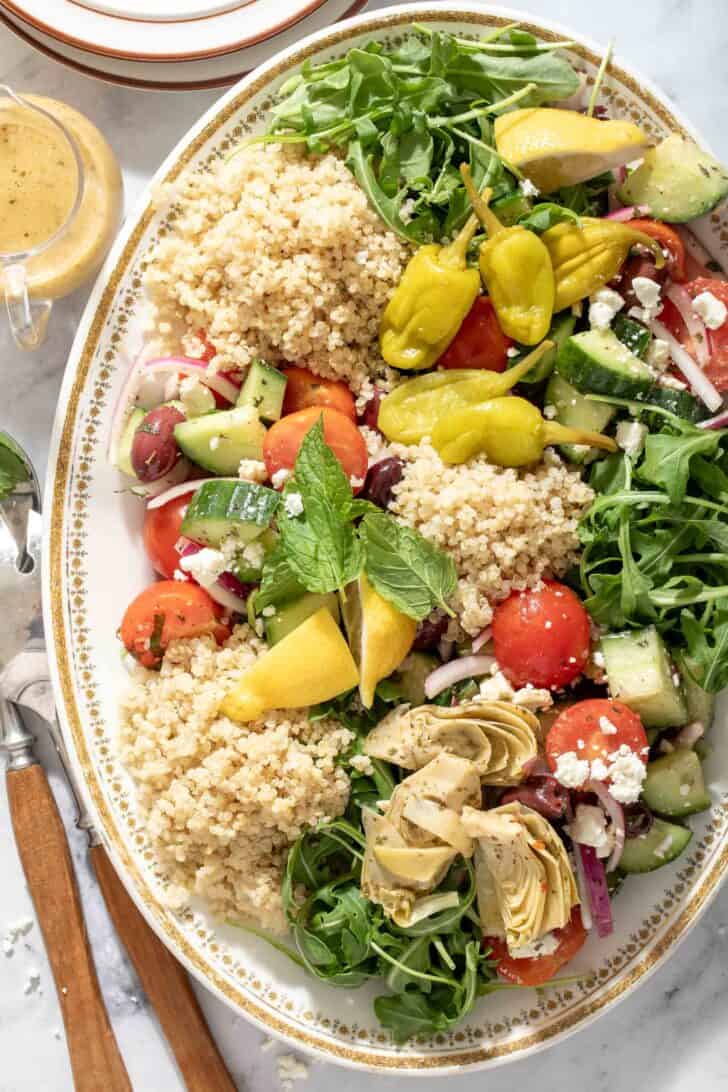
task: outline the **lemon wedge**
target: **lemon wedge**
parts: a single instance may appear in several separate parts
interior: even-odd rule
[[[613,168],[621,166],[642,156],[650,145],[647,135],[631,122],[615,120],[602,121],[568,110],[553,108],[519,109],[499,116],[495,120],[495,141],[498,152],[505,160],[521,170],[542,193],[550,193],[562,187],[585,181]]]
[[[324,607],[311,616],[261,656],[240,678],[238,682],[225,696],[220,707],[221,713],[238,722],[257,720],[266,710],[286,708],[302,708],[328,700],[356,686],[359,681],[359,672],[342,632],[328,609]]]
[[[373,588],[366,575],[362,573],[357,582],[350,584],[346,590],[346,599],[342,604],[342,611],[350,645],[360,672],[359,688],[361,700],[365,708],[371,708],[377,684],[395,671],[407,655],[414,640],[417,624],[414,620],[401,612]]]

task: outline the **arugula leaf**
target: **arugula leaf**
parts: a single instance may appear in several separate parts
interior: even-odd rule
[[[701,667],[701,685],[706,691],[716,692],[728,686],[728,599],[725,606],[718,613],[712,627],[712,636],[703,624],[699,623],[693,614],[685,609],[681,614],[680,621],[683,635],[686,641],[690,657]]]
[[[29,480],[30,474],[24,458],[20,450],[10,436],[5,433],[0,432],[0,501],[6,497],[14,490],[17,485]]]
[[[579,224],[579,218],[577,214],[569,209],[551,202],[544,202],[535,205],[527,215],[519,219],[518,224],[538,234],[542,234],[557,224],[568,220]]]
[[[456,590],[457,577],[454,563],[450,557],[426,540],[417,532],[400,524],[385,513],[367,513],[361,524],[361,532],[366,551],[365,570],[375,589],[405,614],[418,620],[426,617],[438,605],[452,615],[448,602]]]
[[[295,578],[310,591],[325,593],[341,589],[358,577],[363,565],[363,552],[351,522],[353,496],[349,481],[339,461],[324,440],[322,416],[305,436],[296,459],[294,475],[286,484],[283,507],[279,510],[278,528],[287,563]],[[299,494],[304,511],[299,515],[290,515],[284,502],[294,494]]]
[[[413,1036],[444,1031],[448,1026],[447,1018],[426,995],[419,992],[405,992],[392,996],[382,996],[375,999],[374,1010],[379,1022],[392,1033],[395,1043],[403,1043]]]
[[[717,450],[720,440],[720,433],[716,431],[696,430],[677,436],[662,433],[648,435],[645,442],[645,455],[639,469],[639,476],[666,489],[672,501],[676,503],[681,501],[685,496],[690,469],[690,461],[694,455],[713,453]]]

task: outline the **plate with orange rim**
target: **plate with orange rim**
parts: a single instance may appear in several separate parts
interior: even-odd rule
[[[175,914],[165,903],[166,876],[158,864],[135,806],[134,788],[116,752],[117,705],[128,682],[114,633],[127,604],[148,581],[147,561],[139,544],[142,514],[133,497],[119,492],[117,474],[107,463],[106,448],[113,412],[127,370],[143,342],[141,271],[149,244],[168,230],[165,214],[152,204],[150,189],[129,218],[97,282],[81,322],[67,368],[55,425],[47,487],[44,574],[45,611],[59,715],[73,765],[106,847],[141,912],[191,973],[237,1012],[274,1035],[326,1059],[386,1075],[462,1073],[519,1058],[554,1043],[582,1027],[622,999],[665,960],[697,920],[728,871],[728,737],[714,730],[705,769],[714,807],[690,820],[694,835],[687,852],[674,863],[624,885],[614,901],[615,932],[603,941],[592,936],[569,967],[569,980],[538,991],[502,991],[481,999],[465,1022],[449,1031],[396,1046],[377,1024],[372,1007],[375,987],[341,992],[311,978],[260,939],[214,922],[197,902]],[[361,16],[307,38],[273,58],[227,93],[192,129],[162,165],[151,185],[176,181],[186,171],[206,171],[242,137],[263,131],[276,88],[307,60],[327,61],[371,40],[397,43],[413,21],[461,35],[478,35],[515,20],[544,40],[574,39],[567,55],[591,84],[602,59],[598,46],[560,26],[496,6],[409,4]],[[610,65],[602,93],[611,115],[636,121],[655,139],[677,131],[706,143],[655,87],[617,60]],[[710,214],[695,228],[702,243],[722,265],[728,260],[728,211]],[[726,695],[718,702],[717,729],[728,720]]]

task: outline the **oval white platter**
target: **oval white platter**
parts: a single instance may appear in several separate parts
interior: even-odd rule
[[[45,609],[59,713],[74,767],[111,857],[138,906],[169,947],[204,984],[243,1016],[300,1047],[343,1064],[395,1074],[461,1072],[524,1056],[575,1031],[622,998],[666,958],[695,921],[728,869],[728,732],[728,702],[721,700],[707,769],[714,809],[690,821],[695,835],[686,853],[675,864],[627,883],[614,902],[616,933],[604,942],[593,937],[568,970],[580,979],[540,991],[502,992],[482,999],[469,1019],[451,1032],[396,1048],[378,1026],[371,1007],[376,987],[344,992],[315,982],[264,943],[232,928],[216,926],[196,903],[177,916],[164,907],[165,882],[135,810],[134,789],[116,754],[117,700],[127,682],[115,634],[125,606],[152,577],[140,541],[142,505],[119,491],[119,479],[104,457],[111,417],[127,368],[142,344],[140,271],[149,242],[166,229],[164,214],[153,210],[147,194],[128,220],[92,292],[69,359],[55,425],[47,490],[44,572]],[[503,8],[417,4],[365,15],[310,37],[272,59],[232,89],[195,126],[160,168],[154,183],[177,180],[183,171],[204,171],[243,136],[262,130],[276,87],[307,58],[322,61],[373,38],[388,42],[400,38],[411,21],[427,22],[460,35],[479,33],[517,19],[542,38],[578,38],[567,30]],[[616,62],[602,92],[612,114],[636,120],[656,138],[679,129],[700,138],[651,85]],[[705,219],[697,233],[719,261],[728,258],[728,216],[724,210]],[[580,38],[571,53],[572,60],[592,80],[600,59],[596,45]]]

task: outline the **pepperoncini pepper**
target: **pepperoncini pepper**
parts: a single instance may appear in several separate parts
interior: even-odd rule
[[[400,282],[383,313],[380,329],[380,347],[383,358],[389,365],[406,370],[420,370],[432,367],[454,338],[480,291],[480,278],[477,270],[467,267],[467,250],[478,225],[477,217],[471,216],[455,240],[447,246],[431,244],[420,247],[408,264]]]
[[[497,397],[477,405],[462,409],[440,419],[432,434],[432,442],[444,462],[451,464],[462,463],[479,454],[485,454],[490,462],[503,467],[520,467],[540,461],[545,446],[553,444],[571,443],[588,445],[612,452],[616,451],[617,446],[614,440],[599,433],[566,427],[555,422],[544,419],[536,406],[519,396]]]
[[[473,185],[468,166],[463,163],[461,171],[473,208],[488,234],[488,239],[481,245],[479,260],[481,276],[491,298],[502,330],[506,335],[523,344],[533,345],[543,340],[549,329],[554,309],[555,287],[554,274],[549,254],[540,237],[522,226],[505,227],[488,207],[491,191],[486,189],[481,197]]]
[[[619,272],[632,246],[639,244],[649,248],[654,254],[657,267],[663,267],[665,260],[663,253],[656,240],[622,222],[604,219],[582,217],[578,222],[562,222],[547,230],[541,238],[548,251],[554,272],[556,289],[554,307],[557,312],[569,307],[592,294],[605,285]]]
[[[416,444],[426,436],[431,436],[439,419],[453,412],[492,398],[504,395],[524,377],[553,346],[553,342],[545,341],[512,368],[502,373],[479,369],[456,369],[439,371],[416,377],[401,384],[383,399],[379,408],[378,427],[389,440],[406,444]]]

